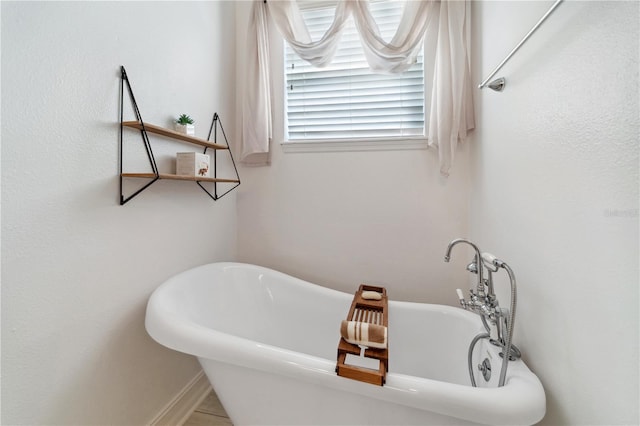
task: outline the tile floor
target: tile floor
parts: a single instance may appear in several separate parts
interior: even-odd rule
[[[184,424],[183,426],[232,426],[232,423],[220,402],[214,392],[212,391],[204,400]]]

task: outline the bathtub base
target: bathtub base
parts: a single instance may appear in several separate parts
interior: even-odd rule
[[[202,366],[225,410],[235,426],[248,425],[419,425],[479,425],[457,418],[453,418],[352,393],[328,388],[317,384],[302,382],[296,378],[291,378],[228,364],[208,359],[199,359]],[[361,382],[360,386],[371,387],[371,385]]]

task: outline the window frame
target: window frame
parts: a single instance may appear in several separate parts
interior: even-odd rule
[[[286,41],[275,31],[270,31],[271,43],[271,70],[274,77],[272,99],[273,122],[274,126],[273,131],[274,140],[279,141],[284,153],[313,152],[369,151],[392,150],[422,150],[428,148],[427,136],[429,131],[428,125],[430,110],[430,103],[433,75],[433,68],[426,63],[427,53],[436,48],[425,41],[423,47],[425,60],[424,69],[424,88],[425,134],[418,136],[357,138],[323,139],[287,140],[286,101],[287,97],[285,85],[286,77],[286,66],[285,47]]]

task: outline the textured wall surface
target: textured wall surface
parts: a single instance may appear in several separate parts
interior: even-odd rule
[[[167,127],[175,114],[188,113],[196,118],[197,134],[205,137],[214,111],[233,121],[234,50],[223,42],[227,34],[234,31],[234,11],[232,3],[202,2],[2,2],[2,424],[91,424],[138,425],[148,422],[201,370],[194,358],[166,349],[150,339],[144,329],[144,310],[149,293],[168,277],[193,266],[217,260],[233,260],[235,253],[235,194],[214,203],[193,183],[160,181],[124,206],[118,205],[119,66],[125,64],[144,120]],[[170,153],[195,147],[152,137],[161,165],[167,166]],[[129,171],[147,171],[143,151],[127,151]],[[127,147],[140,146],[140,136],[132,131],[125,134]],[[126,119],[133,119],[126,97]]]
[[[471,211],[471,234],[481,247],[510,263],[520,283],[515,339],[531,368],[539,375],[547,392],[548,412],[543,425],[600,425],[638,424],[639,253],[638,248],[639,88],[638,83],[640,6],[639,2],[584,2],[564,2],[500,72],[508,80],[504,93],[483,90],[477,98],[479,115],[474,150],[473,200]],[[552,2],[475,2],[475,26],[482,36],[477,42],[477,77],[484,78],[548,9]]]

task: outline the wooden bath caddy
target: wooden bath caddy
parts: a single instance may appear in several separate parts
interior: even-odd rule
[[[338,345],[336,371],[339,376],[381,386],[385,383],[388,366],[388,336],[387,340],[387,346],[383,349],[369,347],[364,350],[364,357],[381,361],[377,370],[344,364],[348,354],[359,356],[361,352],[360,346],[347,342],[342,336]],[[346,321],[355,321],[388,327],[388,300],[385,288],[361,284],[354,296]],[[381,300],[364,299],[362,293],[366,291],[372,291],[381,294]]]

